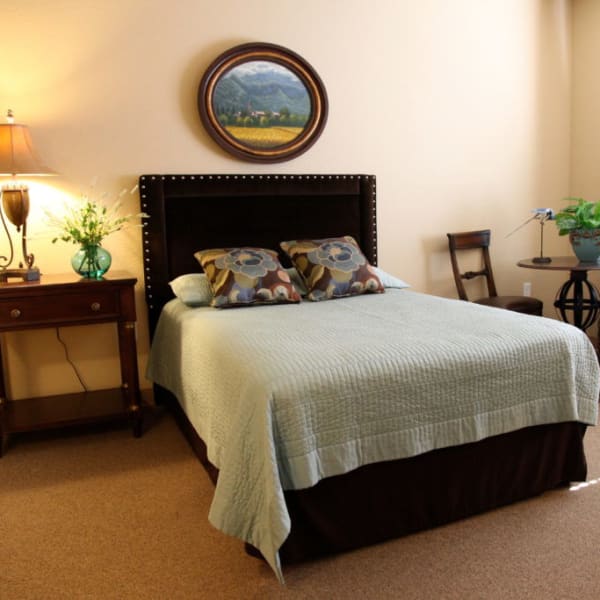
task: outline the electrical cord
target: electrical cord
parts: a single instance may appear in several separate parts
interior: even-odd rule
[[[72,368],[83,390],[87,393],[88,389],[83,380],[76,365],[70,358],[67,345],[61,337],[59,328],[55,328],[56,333],[56,337],[64,349],[65,358]]]

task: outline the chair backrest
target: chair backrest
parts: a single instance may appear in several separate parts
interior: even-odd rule
[[[459,298],[463,300],[468,300],[467,294],[463,283],[463,279],[470,280],[482,276],[486,278],[488,293],[489,297],[496,297],[497,293],[493,275],[489,251],[491,231],[489,229],[484,230],[454,233],[447,233],[450,256],[456,287],[458,292]],[[483,268],[478,271],[469,271],[461,272],[458,262],[457,256],[457,252],[463,250],[472,250],[480,248],[483,260]]]

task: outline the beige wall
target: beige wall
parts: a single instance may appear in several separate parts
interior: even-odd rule
[[[598,75],[600,64],[600,3],[596,0],[573,0],[573,51],[576,59],[573,63],[572,110],[571,191],[573,195],[584,197],[591,200],[600,200],[600,79]]]
[[[528,211],[535,206],[555,206],[569,191],[570,121],[570,3],[566,0],[304,0],[223,0],[219,2],[200,0],[3,0],[0,45],[0,110],[12,108],[20,121],[28,124],[43,159],[62,174],[47,185],[34,187],[31,247],[45,273],[66,271],[74,246],[50,243],[40,209],[86,188],[94,176],[98,177],[97,191],[116,192],[144,173],[276,172],[283,173],[375,173],[378,179],[380,266],[412,283],[416,290],[455,297],[446,248],[446,231],[492,227],[497,284],[503,293],[520,293],[524,281],[533,281],[533,293],[543,298],[552,316],[551,302],[562,275],[544,275],[515,267],[516,260],[537,253],[538,227],[534,223],[507,239],[505,235],[528,216]],[[324,81],[330,101],[329,123],[316,145],[298,159],[277,165],[243,163],[220,151],[203,130],[196,111],[196,90],[204,69],[222,50],[248,41],[266,41],[289,47],[310,62]],[[62,351],[52,330],[7,336],[12,395],[16,397],[78,389],[74,374],[62,364]],[[118,382],[114,335],[110,326],[98,326],[96,340],[81,329],[62,330],[71,353],[91,388]],[[142,279],[139,230],[132,229],[107,239],[115,268],[126,268]],[[140,369],[145,367],[148,341],[141,284],[138,292]],[[547,252],[568,252],[552,226],[547,228]],[[137,198],[131,198],[127,210],[137,211]]]

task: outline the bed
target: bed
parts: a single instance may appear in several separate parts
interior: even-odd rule
[[[143,232],[145,290],[152,346],[148,370],[157,400],[171,406],[185,435],[216,485],[209,520],[218,528],[245,541],[249,550],[263,556],[283,582],[281,565],[357,548],[460,519],[527,498],[587,476],[583,439],[587,425],[596,424],[599,372],[595,351],[586,336],[575,328],[557,321],[427,295],[393,284],[383,292],[324,301],[225,309],[188,306],[174,296],[170,281],[202,270],[194,255],[200,249],[245,246],[275,250],[284,268],[292,267],[280,241],[353,236],[371,265],[377,265],[376,180],[373,175],[143,175],[139,183],[142,210],[148,214]]]

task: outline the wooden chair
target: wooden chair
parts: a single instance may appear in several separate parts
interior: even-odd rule
[[[534,315],[542,315],[543,303],[539,299],[526,296],[498,296],[493,276],[489,250],[491,230],[484,230],[454,233],[447,233],[450,256],[457,291],[460,299],[469,301],[462,279],[470,280],[482,276],[486,279],[488,292],[488,296],[473,301],[477,303]],[[457,255],[458,251],[480,249],[482,254],[483,268],[478,271],[468,271],[461,273],[458,262]]]

